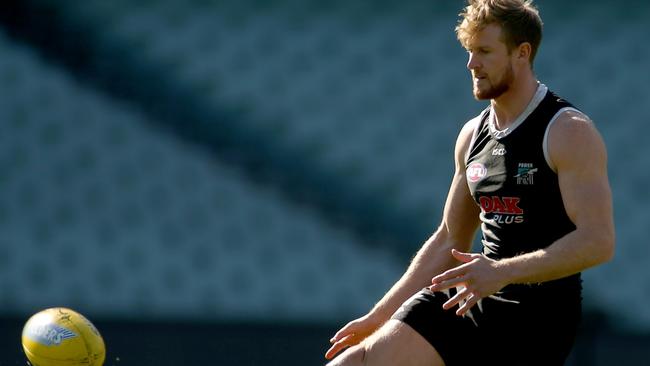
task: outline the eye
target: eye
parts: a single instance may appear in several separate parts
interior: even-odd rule
[[[485,55],[490,53],[491,51],[489,48],[479,47],[478,48],[466,49],[467,53],[471,56],[473,54],[478,54]]]

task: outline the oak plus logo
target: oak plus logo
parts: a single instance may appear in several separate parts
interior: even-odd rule
[[[483,196],[482,196],[480,196],[479,201],[482,211],[485,213],[485,217],[499,224],[516,224],[524,222],[524,210],[519,205],[521,199],[518,197]]]
[[[468,180],[473,183],[479,182],[481,180],[487,175],[487,168],[481,163],[476,162],[471,164],[470,164],[466,171],[466,175]]]

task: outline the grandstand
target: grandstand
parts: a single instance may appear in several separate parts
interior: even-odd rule
[[[462,124],[485,106],[472,100],[464,55],[453,34],[459,4],[416,1],[193,1],[13,0],[0,4],[0,183],[3,189],[0,198],[0,301],[5,319],[21,319],[40,308],[61,304],[80,309],[116,332],[130,332],[128,321],[153,323],[157,332],[174,332],[170,323],[183,323],[183,335],[210,333],[209,325],[234,332],[232,327],[271,334],[275,328],[292,343],[291,332],[304,333],[304,363],[317,362],[321,356],[307,353],[325,347],[330,330],[368,309],[401,274],[416,249],[437,225],[451,174],[453,141]],[[589,113],[608,143],[618,240],[616,260],[585,273],[585,309],[589,323],[571,362],[577,365],[646,357],[637,345],[650,333],[650,315],[643,306],[650,295],[646,261],[644,204],[650,199],[642,184],[650,151],[641,129],[650,107],[645,68],[650,58],[641,38],[647,33],[650,5],[627,0],[614,7],[606,2],[590,2],[590,6],[545,2],[539,5],[548,29],[535,67],[541,81]],[[174,362],[178,356],[134,356],[125,342],[116,351],[122,364]],[[287,363],[269,346],[265,355],[278,364]],[[231,359],[232,364],[259,364],[263,359]]]

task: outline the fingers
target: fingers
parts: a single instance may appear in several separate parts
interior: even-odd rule
[[[475,292],[471,291],[465,287],[461,287],[456,294],[443,304],[443,309],[448,310],[457,305],[460,304],[460,308],[456,310],[456,315],[462,316],[466,313],[479,301],[481,297]]]
[[[326,353],[325,356],[326,359],[330,359],[332,358],[341,351],[346,348],[354,345],[360,342],[360,335],[357,335],[360,322],[357,320],[348,323],[335,334],[330,340],[331,346]]]
[[[477,303],[480,298],[480,296],[470,292],[469,296],[466,297],[466,300],[460,307],[456,312],[456,315],[461,316],[463,316],[468,311]]]
[[[432,278],[432,284],[435,284],[461,276],[464,274],[464,270],[465,268],[461,265],[462,266],[455,267],[444,272]]]
[[[438,280],[434,278],[432,281],[432,285],[428,288],[432,291],[443,291],[450,288],[456,287],[462,285],[466,283],[466,279],[463,277],[457,277],[446,280]]]
[[[344,349],[348,347],[353,345],[351,341],[351,335],[349,335],[333,343],[332,345],[325,354],[325,358],[327,359],[331,359],[337,354]]]
[[[462,284],[465,280],[464,278],[473,262],[481,257],[481,254],[473,253],[464,253],[452,248],[452,255],[457,259],[464,263],[460,265],[450,269],[432,278],[432,286],[429,288],[433,291],[440,291]]]
[[[471,292],[466,288],[464,287],[459,290],[457,294],[443,304],[443,309],[447,310],[459,304],[462,304],[456,312],[456,315],[461,316],[463,315],[477,303],[480,298],[480,296],[473,292]]]
[[[461,252],[455,249],[452,249],[451,252],[453,257],[457,259],[462,262],[466,263],[471,261],[481,256],[480,254],[474,253],[467,253]]]
[[[459,285],[465,281],[464,276],[466,273],[467,266],[465,264],[460,266],[450,269],[432,278],[431,282],[432,286],[429,288],[433,291],[440,291]]]
[[[459,303],[468,296],[469,291],[466,287],[462,287],[455,295],[446,302],[443,305],[443,309],[447,310],[451,308]]]
[[[347,324],[342,328],[330,339],[330,343],[334,343],[354,332],[354,329],[356,325],[356,321],[352,321]]]
[[[469,253],[462,253],[457,251],[453,248],[452,252],[456,257],[464,263],[448,270],[432,278],[432,282],[438,282],[461,276],[466,273],[472,264],[473,261],[481,257],[481,254]]]

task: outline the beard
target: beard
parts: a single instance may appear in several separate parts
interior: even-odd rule
[[[474,85],[473,92],[474,96],[476,100],[482,100],[493,99],[497,98],[509,90],[510,86],[514,79],[514,73],[511,62],[509,63],[500,79],[495,83],[491,83],[487,88],[481,89],[476,85]]]

